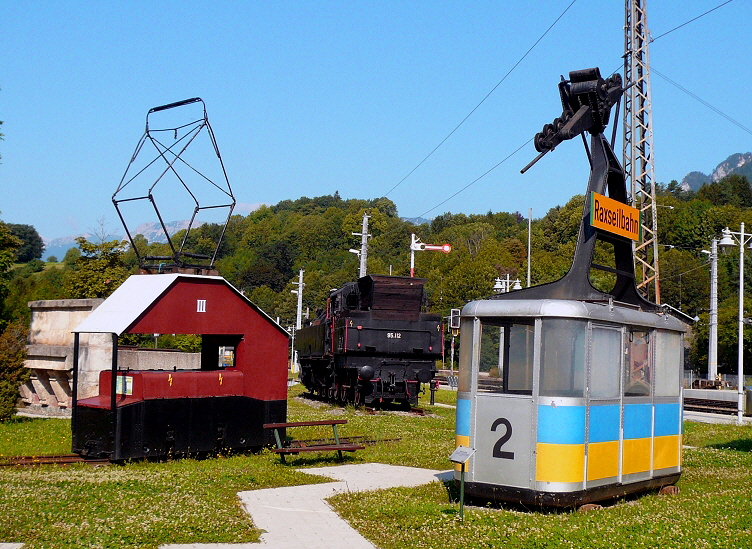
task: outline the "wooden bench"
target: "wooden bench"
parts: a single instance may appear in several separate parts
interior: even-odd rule
[[[364,445],[352,443],[344,443],[340,442],[337,425],[347,424],[347,420],[343,419],[329,420],[305,422],[277,423],[264,424],[263,429],[273,429],[276,443],[276,447],[272,450],[280,456],[282,463],[285,463],[285,455],[303,452],[337,451],[340,459],[344,458],[343,457],[342,451],[353,452],[365,448]],[[332,425],[335,444],[315,444],[303,446],[293,446],[283,443],[280,435],[279,430],[295,427],[316,426],[321,426],[324,425]]]

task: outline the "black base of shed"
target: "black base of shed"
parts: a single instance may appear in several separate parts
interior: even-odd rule
[[[115,433],[113,433],[113,413],[108,409],[78,405],[74,411],[74,421],[72,451],[85,457],[110,459],[114,461],[184,455],[232,450],[251,450],[274,444],[273,433],[262,428],[264,424],[286,421],[287,400],[264,401],[241,396],[222,397],[145,400],[116,407]]]

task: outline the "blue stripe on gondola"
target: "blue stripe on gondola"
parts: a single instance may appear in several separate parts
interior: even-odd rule
[[[680,403],[661,403],[655,404],[655,436],[677,435],[681,433]]]
[[[553,407],[549,405],[539,405],[538,410],[538,437],[537,442],[555,444],[585,444],[585,406],[561,406]]]
[[[593,443],[615,441],[619,441],[620,417],[620,407],[617,405],[590,406],[589,442]]]
[[[456,416],[456,435],[470,436],[470,423],[471,401],[467,399],[457,399]]]
[[[624,404],[624,439],[631,439],[650,438],[652,434],[652,404],[648,403],[642,404]]]

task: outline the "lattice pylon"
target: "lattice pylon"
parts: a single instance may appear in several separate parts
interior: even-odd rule
[[[633,203],[641,212],[642,240],[634,245],[636,279],[638,290],[648,299],[660,304],[660,290],[657,233],[657,212],[653,157],[652,108],[650,80],[649,37],[646,0],[626,0],[625,17],[625,55],[624,76],[626,92],[624,96],[623,127],[624,135],[623,164],[627,188],[631,188]]]

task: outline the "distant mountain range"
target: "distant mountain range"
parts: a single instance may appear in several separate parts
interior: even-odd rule
[[[43,253],[43,258],[45,259],[50,256],[54,256],[61,261],[69,249],[77,247],[76,238],[83,236],[90,241],[94,235],[90,233],[83,233],[77,235],[67,236],[45,241],[45,249]],[[141,233],[150,243],[154,242],[165,243],[167,239],[159,223],[155,222],[146,222],[136,227],[131,234],[134,236]],[[167,222],[165,225],[170,236],[181,230],[186,229],[190,221],[187,220]],[[115,240],[126,239],[125,234],[115,234],[106,236],[107,240]],[[194,228],[195,228],[205,223],[201,221],[194,221]]]
[[[697,191],[702,185],[717,181],[731,174],[745,175],[752,182],[752,153],[748,152],[746,153],[737,153],[730,156],[716,167],[710,175],[697,171],[691,172],[684,177],[681,182],[681,188],[686,191],[688,190]]]
[[[682,189],[696,191],[704,184],[715,182],[730,174],[746,175],[752,182],[752,152],[733,154],[715,168],[709,175],[698,171],[689,172],[682,180],[681,185]],[[75,239],[80,236],[90,239],[94,236],[88,233],[68,236],[45,241],[45,250],[43,254],[43,259],[53,255],[61,260],[69,249],[76,246]],[[140,225],[133,231],[132,235],[141,234],[150,242],[167,242],[164,233],[157,222],[148,222]],[[183,220],[170,222],[165,225],[170,235],[187,228],[189,221]],[[401,218],[415,224],[430,223],[431,219],[417,217],[415,218]],[[125,234],[117,234],[106,237],[111,240],[125,238]],[[194,227],[200,226],[204,223],[196,220]]]
[[[406,218],[408,217],[402,217],[401,220],[404,221],[413,223],[415,225],[420,225],[425,223],[430,225],[431,219],[420,217]]]

